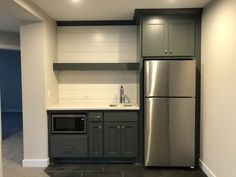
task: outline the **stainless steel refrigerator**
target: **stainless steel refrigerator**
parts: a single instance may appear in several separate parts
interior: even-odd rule
[[[195,100],[196,66],[195,60],[146,60],[144,63],[144,81],[145,85],[144,87],[145,101],[144,105],[145,125],[145,166],[172,166],[176,167],[181,166],[190,167],[194,167],[195,161]]]

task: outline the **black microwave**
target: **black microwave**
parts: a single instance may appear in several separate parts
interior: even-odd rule
[[[86,133],[86,114],[53,114],[52,117],[51,121],[52,129],[52,133],[62,133],[79,134]]]

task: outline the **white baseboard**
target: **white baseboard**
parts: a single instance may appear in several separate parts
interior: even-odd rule
[[[23,165],[23,167],[47,167],[49,164],[49,159],[23,159],[22,163]]]
[[[199,160],[199,165],[200,167],[205,173],[208,177],[216,177],[216,176],[207,166],[202,160]]]

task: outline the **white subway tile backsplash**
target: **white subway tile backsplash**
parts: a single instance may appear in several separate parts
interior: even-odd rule
[[[74,102],[78,102],[87,104],[88,103],[103,103],[107,104],[112,103],[119,103],[119,90],[121,85],[123,85],[125,89],[125,93],[131,102],[136,104],[138,103],[137,76],[137,71],[122,71],[124,72],[118,71],[63,71],[58,73],[59,85],[59,99],[61,103]]]
[[[58,62],[68,62],[91,63],[95,63],[99,62],[103,63],[126,62],[137,62],[137,41],[136,37],[137,33],[135,26],[103,26],[85,27],[62,27],[58,28]]]
[[[94,103],[108,103],[106,104],[113,103],[118,103],[119,101],[120,88],[120,84],[59,84],[59,98],[60,102],[64,103],[69,101],[73,102]],[[123,85],[125,89],[125,94],[128,98],[131,102],[137,104],[137,88],[136,90],[137,85],[135,84],[123,84]]]
[[[65,42],[58,45],[58,50],[61,52],[75,52],[73,51],[82,52],[88,51],[101,52],[116,52],[125,51],[136,52],[136,45],[133,44],[133,42],[123,42],[121,46],[118,42],[92,42],[94,43],[88,42],[75,42],[77,43],[69,42]]]
[[[70,42],[74,43],[81,42],[118,42],[116,43],[123,42],[135,42],[137,41],[136,37],[136,33],[135,31],[131,31],[131,32],[120,33],[114,32],[106,33],[108,32],[100,33],[95,32],[87,33],[89,32],[83,33],[59,33],[58,39],[59,43],[65,43]]]
[[[58,27],[58,62],[65,63],[102,63],[133,62],[137,62],[137,39],[136,41],[137,32],[135,26],[83,26],[79,27]],[[119,93],[120,85],[123,85],[125,89],[125,93],[131,101],[133,103],[138,103],[137,75],[137,71],[61,71],[57,74],[59,85],[59,99],[61,103],[79,102],[80,103],[100,103],[104,104],[117,103],[119,102]]]

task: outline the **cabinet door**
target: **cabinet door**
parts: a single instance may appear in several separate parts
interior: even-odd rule
[[[137,141],[137,123],[135,122],[131,122],[127,123],[122,123],[121,128],[121,156],[124,157],[136,157],[137,155],[137,150],[138,146]]]
[[[118,123],[105,122],[104,125],[104,156],[107,157],[120,157],[120,138],[121,138],[120,136],[121,132],[120,134],[121,129],[120,128],[120,124]]]
[[[148,18],[143,21],[142,34],[142,55],[143,57],[162,56],[167,56],[168,54],[168,25],[166,20],[162,18],[154,17],[156,18]]]
[[[89,156],[92,157],[102,157],[103,155],[103,127],[102,123],[89,123]]]
[[[192,19],[176,19],[174,20],[169,20],[169,55],[172,56],[194,56],[194,20]]]

